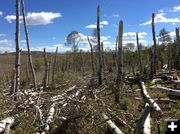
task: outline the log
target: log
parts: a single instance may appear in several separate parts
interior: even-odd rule
[[[145,108],[142,112],[136,124],[135,131],[136,133],[138,131],[140,134],[142,130],[143,132],[143,134],[150,134],[150,114],[151,108],[148,103],[146,103]]]
[[[141,84],[141,93],[143,97],[150,105],[151,106],[157,111],[161,112],[162,114],[162,111],[156,102],[148,95],[144,82],[140,82]]]
[[[171,95],[180,97],[180,90],[177,90],[164,87],[158,86],[154,86],[152,87],[151,88],[151,89],[160,91],[161,92],[168,94],[166,95]]]
[[[108,117],[109,116],[106,116],[103,112],[103,118],[108,121],[106,121],[106,122],[108,126],[108,130],[113,134],[125,134],[114,124],[115,123],[111,121]]]
[[[4,133],[4,131],[8,132],[9,130],[6,129],[10,129],[10,128],[14,123],[15,118],[13,117],[8,117],[0,121],[0,133]]]

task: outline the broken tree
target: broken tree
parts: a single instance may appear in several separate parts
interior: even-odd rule
[[[21,1],[22,7],[22,12],[23,16],[24,28],[26,37],[26,41],[28,53],[28,59],[30,66],[33,78],[33,80],[35,91],[37,88],[36,76],[34,68],[32,61],[32,58],[30,49],[29,40],[28,31],[26,23],[25,10],[24,4],[24,0]]]

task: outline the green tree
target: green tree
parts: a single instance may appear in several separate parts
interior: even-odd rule
[[[166,29],[164,28],[160,30],[159,37],[159,42],[160,42],[165,45],[172,42],[172,38],[170,36],[170,32],[166,31]]]

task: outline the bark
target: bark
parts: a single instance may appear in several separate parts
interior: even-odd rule
[[[168,44],[168,69],[170,69],[171,71],[172,67],[172,53],[171,50],[172,52],[172,48],[171,44]]]
[[[56,66],[57,56],[58,50],[58,46],[56,49],[55,58],[54,56],[54,61],[52,69],[52,88],[55,88],[55,76]]]
[[[180,71],[180,41],[179,28],[176,28],[176,69]]]
[[[162,113],[162,111],[156,102],[148,95],[144,82],[140,82],[141,86],[141,92],[142,96],[145,100],[147,102],[151,105],[150,106],[154,107],[152,108],[159,112]]]
[[[108,121],[106,121],[108,128],[108,132],[109,130],[111,134],[124,134],[115,124],[115,123],[110,120],[105,114],[103,114],[103,118]]]
[[[28,53],[28,59],[30,66],[33,78],[33,80],[35,91],[37,88],[37,83],[36,76],[34,68],[32,61],[32,58],[30,48],[29,38],[28,31],[26,23],[25,13],[24,0],[21,1],[22,3],[21,2],[22,6],[22,10],[23,18],[25,33],[26,37],[26,41]]]
[[[16,53],[15,64],[16,74],[15,89],[15,93],[17,93],[19,89],[20,83],[20,24],[19,20],[20,10],[20,4],[19,0],[16,0],[16,31],[15,36],[16,36],[15,40],[16,44]],[[16,96],[15,95],[14,100],[16,100]]]
[[[48,85],[50,82],[50,78],[51,66],[51,61],[48,61]]]
[[[16,70],[14,68],[12,71],[11,80],[11,85],[10,94],[11,96],[14,92],[15,94],[15,90],[16,76]]]
[[[105,58],[104,53],[104,49],[103,42],[101,42],[101,51],[102,55],[101,53],[102,57],[102,64],[101,62],[102,66],[104,73],[106,69]]]
[[[135,131],[135,132],[142,133],[143,131],[143,134],[151,134],[150,123],[150,113],[151,109],[149,105],[149,104],[146,103],[145,109],[143,110],[136,124]]]
[[[5,118],[5,119],[0,121],[0,133],[4,133],[6,130],[6,133],[8,133],[10,128],[14,123],[14,119],[15,121],[14,117],[9,117]]]
[[[168,94],[166,95],[171,95],[175,96],[180,97],[180,90],[176,90],[164,87],[158,86],[154,86],[150,88],[156,90],[157,90],[161,92]]]
[[[156,75],[157,63],[157,49],[156,38],[155,27],[154,22],[154,18],[155,16],[153,12],[152,17],[152,27],[153,41],[154,45],[153,54],[153,77],[155,73]]]
[[[89,39],[89,37],[87,37],[89,45],[90,45],[91,51],[91,64],[92,68],[93,76],[95,75],[95,71],[94,58],[94,54],[92,45]]]
[[[47,86],[48,80],[48,68],[47,55],[45,47],[44,50],[44,68],[45,66],[44,71],[44,76],[43,87],[43,91],[45,91]]]
[[[118,69],[116,82],[115,93],[115,102],[119,103],[119,86],[122,79],[123,67],[123,57],[122,44],[123,30],[123,23],[122,19],[119,23],[119,27],[118,42]]]
[[[98,5],[97,10],[97,31],[98,45],[98,85],[101,85],[102,83],[102,70],[101,55],[101,51],[100,36],[100,5]]]
[[[154,47],[150,48],[150,66],[151,64],[150,69],[150,78],[152,79],[154,75],[154,72],[153,74],[154,71],[153,72],[154,69],[154,64],[153,60],[154,62],[153,57],[153,48]]]
[[[143,71],[142,63],[141,50],[141,44],[139,44],[139,40],[138,33],[136,33],[137,46],[138,50],[139,61],[139,65],[140,73],[144,72]]]

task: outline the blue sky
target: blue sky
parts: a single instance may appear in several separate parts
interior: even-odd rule
[[[31,0],[25,0],[26,13],[31,49],[34,50],[42,51],[45,46],[48,51],[55,51],[55,47],[59,45],[59,52],[69,51],[70,47],[64,45],[66,36],[72,31],[74,30],[78,31],[84,40],[82,45],[80,45],[80,49],[87,50],[89,49],[89,44],[88,46],[86,39],[86,35],[91,36],[92,32],[92,28],[94,28],[96,23],[96,11],[98,0]],[[105,47],[109,47],[113,50],[118,30],[118,24],[120,19],[122,19],[124,23],[124,44],[130,42],[135,43],[135,32],[139,32],[140,36],[140,42],[145,45],[151,45],[152,41],[151,28],[151,17],[152,13],[156,13],[155,23],[156,21],[156,33],[158,34],[160,30],[164,27],[171,33],[173,39],[175,34],[174,31],[175,27],[180,27],[180,0],[112,0],[100,0],[101,6],[101,38],[104,43]],[[9,51],[14,51],[15,46],[14,42],[15,36],[15,0],[1,0],[0,9],[0,52]],[[26,51],[25,36],[23,26],[21,23],[21,48]]]

